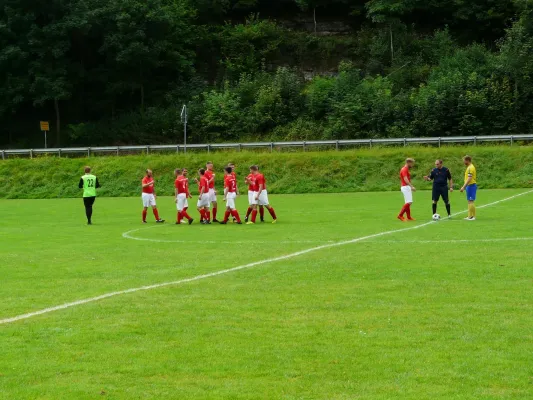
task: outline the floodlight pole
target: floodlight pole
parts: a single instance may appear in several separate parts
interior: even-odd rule
[[[181,120],[184,125],[184,153],[186,153],[187,139],[187,125],[188,119],[187,110],[187,106],[185,105],[184,104],[181,113]]]

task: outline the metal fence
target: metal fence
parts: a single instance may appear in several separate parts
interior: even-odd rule
[[[480,136],[435,137],[417,138],[358,139],[354,140],[306,141],[278,142],[234,143],[206,144],[129,146],[80,147],[36,149],[16,149],[0,150],[0,155],[3,160],[11,156],[32,156],[45,154],[59,156],[73,154],[90,156],[104,154],[126,154],[143,153],[148,154],[163,151],[179,153],[185,153],[189,150],[207,151],[223,149],[237,150],[264,149],[271,152],[278,149],[289,148],[298,148],[304,151],[312,147],[330,148],[337,150],[352,146],[368,146],[366,147],[389,145],[407,146],[411,144],[433,145],[440,146],[444,144],[474,144],[491,142],[496,143],[508,143],[512,145],[518,142],[533,142],[533,134],[525,135],[502,135]]]

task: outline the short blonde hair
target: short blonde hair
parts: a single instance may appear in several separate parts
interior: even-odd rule
[[[472,162],[472,157],[468,155],[467,155],[463,157],[464,162],[465,161]]]
[[[406,162],[406,164],[410,163],[414,163],[415,161],[415,159],[411,158],[407,158],[405,162]]]

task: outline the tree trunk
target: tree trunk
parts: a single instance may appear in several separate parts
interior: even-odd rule
[[[56,145],[58,148],[61,144],[61,129],[60,112],[59,108],[58,99],[54,97],[54,105],[56,116]]]
[[[316,36],[317,33],[317,28],[316,11],[316,7],[314,7],[313,10],[313,14],[314,28],[314,32]]]

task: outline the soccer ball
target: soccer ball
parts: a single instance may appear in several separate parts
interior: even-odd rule
[[[441,218],[442,217],[438,214],[434,214],[432,218],[434,222],[435,221],[439,221]]]

